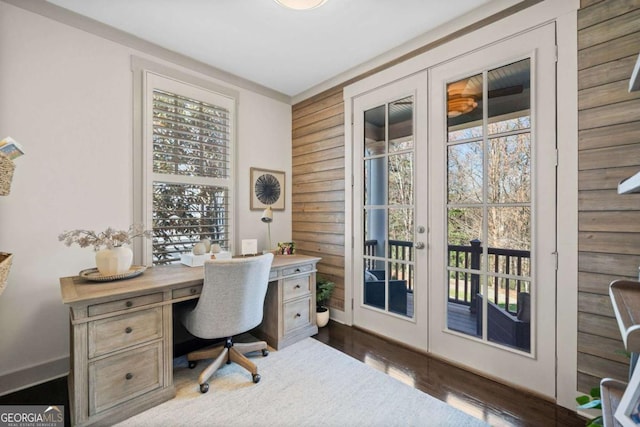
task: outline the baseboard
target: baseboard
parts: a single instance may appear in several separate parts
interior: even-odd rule
[[[68,375],[70,367],[69,360],[69,356],[58,359],[17,371],[0,376],[0,396],[8,394],[58,378]]]
[[[330,319],[340,323],[343,324],[348,324],[346,321],[346,316],[344,311],[339,310],[335,308],[330,308]]]

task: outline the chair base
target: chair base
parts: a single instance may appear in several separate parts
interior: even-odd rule
[[[190,368],[194,368],[196,364],[193,362],[208,359],[213,359],[213,362],[204,369],[199,376],[198,381],[201,393],[206,393],[209,388],[208,381],[215,371],[221,367],[223,363],[230,364],[232,361],[241,366],[252,374],[252,382],[257,383],[261,380],[256,365],[244,355],[252,352],[261,351],[263,356],[268,356],[267,343],[264,341],[246,343],[234,343],[232,337],[228,337],[223,345],[218,345],[194,351],[187,354],[187,358]]]

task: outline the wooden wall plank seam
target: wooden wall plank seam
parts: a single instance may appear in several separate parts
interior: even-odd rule
[[[337,87],[324,92],[293,106],[292,111],[292,236],[298,252],[321,257],[322,261],[318,265],[318,275],[329,279],[337,283],[328,306],[344,311],[344,258],[345,202],[344,198],[345,180],[344,160],[345,156],[343,87]]]

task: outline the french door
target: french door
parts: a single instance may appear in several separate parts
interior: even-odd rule
[[[549,396],[555,396],[556,229],[555,44],[555,27],[551,24],[434,67],[429,72],[430,113],[429,118],[429,146],[431,242],[429,288],[429,351],[477,370]]]
[[[354,223],[354,297],[353,318],[354,324],[421,349],[427,349],[427,325],[426,210],[417,209],[420,199],[425,197],[426,172],[418,166],[426,155],[426,121],[418,119],[426,117],[426,73],[421,73],[355,98],[353,102],[354,120],[354,209],[356,213]],[[423,191],[417,191],[416,183],[421,183]]]
[[[353,321],[355,325],[453,361],[470,368],[551,397],[555,396],[556,230],[555,29],[552,23],[450,60],[436,66],[353,97]]]

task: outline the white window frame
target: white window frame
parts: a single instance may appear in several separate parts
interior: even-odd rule
[[[237,199],[236,194],[237,161],[236,157],[237,147],[237,106],[239,95],[237,91],[218,85],[210,81],[193,76],[184,72],[137,57],[132,56],[132,68],[134,80],[133,117],[133,199],[133,213],[134,223],[143,223],[146,229],[152,229],[153,199],[153,181],[176,182],[174,175],[157,174],[153,172],[153,151],[152,133],[153,89],[157,88],[190,98],[212,103],[228,109],[230,113],[230,129],[229,178],[225,179],[206,178],[200,179],[188,176],[180,177],[178,181],[191,184],[199,184],[226,187],[229,193],[229,250],[233,250],[232,246],[236,232]],[[134,246],[134,263],[149,266],[153,265],[153,254],[152,241],[149,239]]]

